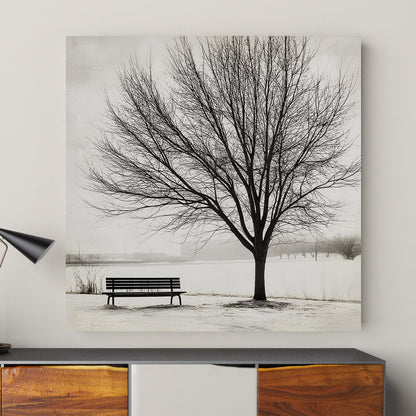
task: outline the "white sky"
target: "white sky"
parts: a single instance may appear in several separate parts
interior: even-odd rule
[[[126,217],[105,218],[96,210],[88,206],[84,200],[99,201],[99,196],[83,189],[86,184],[86,178],[82,171],[86,160],[94,156],[95,151],[89,140],[97,137],[105,120],[106,104],[105,100],[106,94],[117,100],[119,84],[117,71],[127,63],[131,57],[137,57],[138,61],[146,65],[152,58],[152,70],[155,76],[164,74],[167,68],[166,43],[172,42],[172,38],[118,37],[68,37],[67,45],[67,252],[75,252],[80,248],[82,252],[127,253],[135,251],[179,253],[178,240],[173,234],[161,234],[151,237],[146,234],[147,225]],[[313,38],[310,42],[319,44],[319,51],[316,58],[317,70],[330,74],[336,74],[340,69],[360,73],[360,40],[355,38],[324,37],[326,38]],[[361,208],[360,189],[344,189],[333,194],[337,199],[344,200],[345,207],[339,218],[340,222],[331,228],[331,234],[360,234],[361,222]],[[352,133],[357,139],[353,148],[354,157],[360,154],[360,78],[355,99],[358,103],[352,125]]]

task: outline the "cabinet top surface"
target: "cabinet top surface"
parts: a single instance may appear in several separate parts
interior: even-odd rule
[[[356,349],[287,349],[253,348],[201,348],[193,349],[183,348],[111,349],[95,349],[59,348],[55,349],[45,348],[15,348],[4,354],[0,354],[0,365],[29,364],[230,364],[234,365],[273,364],[279,365],[326,364],[384,364],[384,361],[380,359]]]

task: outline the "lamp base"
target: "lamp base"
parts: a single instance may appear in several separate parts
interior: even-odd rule
[[[6,353],[10,350],[11,346],[11,344],[4,343],[0,343],[0,354],[5,353]]]

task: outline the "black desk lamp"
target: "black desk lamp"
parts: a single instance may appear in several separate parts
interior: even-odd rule
[[[35,264],[39,261],[52,245],[55,241],[49,239],[8,230],[2,229],[0,227],[0,242],[5,248],[4,252],[0,260],[0,268],[2,265],[8,249],[8,246],[5,241],[9,242],[13,246]],[[10,349],[11,345],[0,343],[0,352],[6,352]]]

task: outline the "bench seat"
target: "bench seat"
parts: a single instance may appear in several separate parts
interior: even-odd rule
[[[110,296],[123,297],[161,297],[172,296],[177,296],[181,294],[186,293],[185,291],[176,291],[174,292],[103,292],[102,294]]]
[[[170,304],[173,304],[173,297],[177,296],[179,300],[179,304],[182,305],[181,294],[187,293],[186,291],[177,290],[180,289],[180,279],[176,277],[168,278],[130,278],[124,277],[122,278],[106,277],[106,291],[101,293],[107,296],[107,305],[109,305],[111,298],[113,306],[115,303],[115,297],[170,297]],[[168,291],[165,289],[171,289]]]

